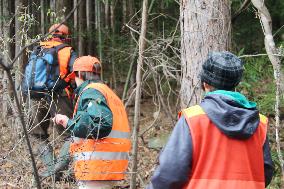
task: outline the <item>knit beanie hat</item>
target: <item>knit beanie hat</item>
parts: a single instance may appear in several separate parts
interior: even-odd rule
[[[244,71],[243,65],[243,61],[240,59],[235,55],[229,52],[225,51],[221,52],[212,52],[208,54],[208,58],[207,59],[202,66],[201,77],[201,82],[204,82],[212,86],[217,89],[224,90],[231,90],[235,88],[239,83],[242,77],[243,69]]]

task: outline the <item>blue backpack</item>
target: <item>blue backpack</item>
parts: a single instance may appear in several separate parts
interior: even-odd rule
[[[21,84],[23,93],[30,96],[32,98],[41,98],[47,95],[52,91],[55,92],[63,90],[67,85],[60,79],[58,58],[57,60],[58,51],[63,48],[69,46],[65,44],[60,44],[62,45],[55,46],[51,48],[44,48],[41,46],[36,46],[33,50],[29,58],[27,65],[25,69],[24,77]]]

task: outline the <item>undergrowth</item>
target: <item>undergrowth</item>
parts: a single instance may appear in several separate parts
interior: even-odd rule
[[[281,166],[278,157],[276,149],[275,132],[275,124],[274,120],[275,112],[274,108],[275,104],[275,86],[273,72],[273,68],[268,58],[269,57],[251,57],[244,59],[245,65],[245,70],[243,79],[239,86],[237,90],[242,92],[250,100],[256,102],[261,113],[269,117],[270,119],[270,127],[268,135],[270,143],[271,150],[271,154],[275,167],[275,173],[271,183],[269,189],[281,189]],[[280,108],[282,110],[284,106],[283,105],[284,100],[282,96]],[[280,137],[283,136],[284,132],[280,133]]]

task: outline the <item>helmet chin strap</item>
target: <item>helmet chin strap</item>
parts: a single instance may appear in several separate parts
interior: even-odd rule
[[[84,80],[82,76],[81,75],[81,71],[78,71],[78,77],[82,80]]]

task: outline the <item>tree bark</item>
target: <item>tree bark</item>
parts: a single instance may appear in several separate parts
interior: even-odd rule
[[[93,5],[93,1],[91,0],[87,0],[86,3],[86,21],[87,29],[87,33],[88,41],[87,39],[88,47],[88,54],[91,55],[95,55],[95,42],[93,34],[94,28],[93,29],[94,22]]]
[[[95,1],[96,23],[96,28],[98,36],[98,42],[99,58],[100,62],[104,63],[102,48],[102,38],[101,21],[101,5],[100,1]],[[103,81],[103,71],[101,74],[101,78]],[[102,63],[102,67],[103,69],[103,65]]]
[[[115,7],[116,1],[114,0],[112,0],[110,5],[111,19],[111,57],[112,73],[112,77],[113,85],[114,89],[117,89],[117,80],[116,75],[115,62],[116,62],[114,57],[115,41]]]
[[[74,12],[73,17],[74,31],[73,31],[76,35],[75,39],[73,40],[72,41],[73,46],[76,47],[77,47],[78,43],[78,36],[77,38],[78,34],[78,10],[77,8]],[[75,7],[77,5],[78,1],[79,0],[73,0],[73,7]]]
[[[131,176],[130,185],[130,189],[135,189],[136,187],[137,164],[138,164],[137,160],[138,148],[138,139],[139,127],[140,111],[141,91],[141,80],[142,70],[144,59],[144,52],[146,45],[146,41],[147,19],[148,0],[143,0],[142,15],[142,20],[141,31],[139,39],[139,55],[137,64],[136,84],[137,82],[135,94],[136,92],[135,101],[134,118],[133,139],[132,160]]]
[[[44,0],[40,0],[40,4],[41,10],[40,8],[41,12],[40,10],[41,14],[41,32],[43,36],[45,33],[45,5]]]
[[[85,43],[86,45],[85,38],[85,32],[86,24],[86,0],[83,0],[79,7],[79,22],[78,20],[79,26],[78,43],[78,50],[79,56],[82,56],[86,54]]]
[[[199,75],[202,65],[207,56],[208,52],[213,51],[218,51],[227,50],[230,45],[230,34],[231,30],[230,23],[230,0],[181,0],[180,3],[181,43],[181,61],[182,77],[180,94],[181,92],[181,107],[184,108],[190,105],[195,104],[200,102],[202,94]]]
[[[11,56],[12,52],[12,50],[11,45],[9,40],[11,35],[10,31],[10,21],[11,17],[10,13],[12,12],[9,5],[9,0],[2,0],[3,10],[2,14],[4,20],[3,23],[3,43],[1,48],[3,49],[2,54],[3,52],[4,61],[5,63],[9,63],[12,58]],[[11,94],[11,90],[10,86],[8,82],[8,78],[7,73],[3,72],[3,77],[1,81],[2,83],[2,90],[1,94],[2,98],[2,120],[6,120],[7,122],[8,112],[10,109],[9,102],[8,104],[9,94]]]
[[[108,29],[109,27],[109,0],[105,0],[105,28]]]
[[[54,0],[50,0],[50,8],[51,12],[56,12],[56,1]],[[55,23],[55,16],[52,14],[50,17],[50,21],[51,25]]]
[[[3,38],[3,23],[5,22],[2,22],[2,19],[4,15],[3,14],[3,0],[0,0],[0,16],[1,20],[0,25],[0,37]]]
[[[115,0],[112,0],[110,3],[110,20],[111,30],[114,34],[115,30],[115,17],[114,13],[115,7]]]
[[[23,32],[24,34],[23,23],[17,19],[15,19],[15,31],[19,31],[17,32],[15,32],[15,54],[18,54],[23,47],[25,42],[24,39]],[[24,72],[24,66],[25,68],[24,60],[26,60],[26,56],[24,52],[21,56],[19,56],[17,61],[15,65],[16,65],[15,84],[16,88],[17,88],[21,85],[22,75]],[[15,13],[16,17],[20,17],[23,12],[23,7],[26,7],[27,5],[27,4],[26,0],[15,0]],[[17,93],[18,97],[20,97],[20,93],[18,90]]]
[[[128,20],[127,15],[128,17],[127,10],[127,0],[122,0],[123,11],[122,9],[123,12],[122,13],[123,18],[122,16],[122,25],[126,24],[127,22],[127,18]]]

